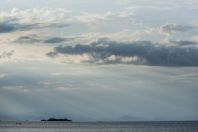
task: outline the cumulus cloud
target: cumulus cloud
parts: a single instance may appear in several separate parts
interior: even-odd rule
[[[106,39],[100,39],[100,40],[93,42],[92,43],[88,45],[78,44],[74,46],[59,46],[54,48],[54,51],[47,53],[48,56],[52,57],[56,57],[60,55],[73,56],[77,55],[78,56],[83,56],[87,55],[88,56],[86,60],[82,59],[82,62],[90,63],[105,64],[114,64],[119,63],[124,64],[122,63],[133,64],[149,65],[160,66],[198,66],[198,58],[196,57],[198,54],[198,48],[194,47],[169,46],[168,46],[164,44],[153,43],[149,41],[145,41],[127,42],[129,43],[111,41]]]
[[[35,29],[50,28],[61,28],[69,25],[67,23],[70,19],[71,18],[66,19],[66,11],[62,9],[57,9],[53,10],[47,9],[29,9],[25,10],[13,9],[9,12],[0,12],[0,33],[6,33],[18,31],[26,31]]]

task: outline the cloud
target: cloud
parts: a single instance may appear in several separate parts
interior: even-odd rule
[[[7,50],[9,51],[4,50],[0,50],[0,64],[3,63],[7,62],[13,59],[14,57],[14,55],[15,51],[13,50]],[[2,76],[3,78],[3,74],[0,74],[0,80],[1,78]]]
[[[114,12],[95,13],[81,12],[78,14],[70,14],[70,11],[68,11],[64,9],[58,9],[38,8],[22,10],[14,8],[10,11],[1,11],[0,14],[0,33],[7,33],[19,31],[26,31],[38,29],[49,28],[59,28],[66,27],[70,24],[80,24],[92,26],[98,24],[102,22],[106,22],[108,20],[120,19],[127,18],[133,15],[133,12],[130,10],[125,9],[125,10],[118,11],[113,13]]]
[[[125,42],[137,40],[141,35],[141,34],[136,33],[132,33],[128,31],[119,31],[121,32],[106,33],[102,33],[94,32],[84,33],[79,35],[61,36],[43,36],[43,34],[22,34],[21,36],[17,37],[16,38],[12,40],[12,42],[17,43],[47,43],[51,44],[56,43],[66,43],[70,44],[83,43],[89,43],[93,41],[94,40],[96,40],[104,38],[108,38],[112,40]]]
[[[0,52],[0,59],[8,58],[12,58],[10,57],[14,54],[14,50],[12,50],[8,52],[6,51]]]
[[[25,24],[21,23],[20,25],[19,23],[12,21],[14,22],[6,22],[0,23],[0,33],[6,33],[20,31],[26,31],[38,29],[51,28],[60,28],[68,26],[68,24],[59,24],[55,23],[47,24],[41,23]]]
[[[53,10],[47,9],[37,9],[25,10],[13,9],[9,12],[0,12],[0,33],[6,33],[18,31],[25,31],[38,29],[49,28],[61,28],[69,25],[67,23],[68,19],[66,19],[66,12],[65,10],[57,9]]]
[[[78,44],[74,46],[59,46],[54,48],[54,51],[47,53],[48,56],[53,58],[54,56],[55,58],[61,55],[65,55],[66,57],[71,56],[80,56],[83,58],[78,58],[78,61],[87,63],[106,64],[133,64],[142,65],[165,66],[198,66],[198,58],[195,56],[198,56],[198,48],[196,47],[190,47],[172,46],[168,46],[165,44],[157,43],[153,43],[149,41],[142,41],[128,42],[128,43],[112,41],[107,39],[100,39],[100,40],[93,42],[88,45]],[[72,61],[76,61],[75,57],[74,60]]]
[[[12,24],[7,24],[5,21],[4,23],[0,23],[0,33],[12,32],[13,31],[17,29],[15,29],[16,27]]]
[[[196,26],[181,25],[173,24],[168,24],[166,25],[165,25],[161,27],[160,28],[161,31],[165,33],[172,34],[172,33],[185,32],[196,29],[198,29],[198,27]]]
[[[197,42],[193,41],[179,40],[169,40],[169,42],[168,43],[182,46],[190,46],[198,44]]]
[[[64,37],[51,37],[47,38],[41,37],[36,34],[31,34],[29,35],[21,36],[15,39],[13,42],[18,43],[31,43],[29,44],[34,43],[49,43],[51,44],[56,43],[60,43],[69,41],[71,39]]]
[[[54,38],[50,38],[44,41],[46,43],[60,43],[66,41],[66,39],[59,37],[52,37]]]
[[[156,40],[158,38],[155,36],[160,36],[161,34],[163,38],[165,34],[166,38],[168,36],[175,38],[179,38],[182,39],[186,38],[186,39],[193,36],[193,35],[197,33],[198,29],[198,26],[196,25],[189,24],[185,25],[186,24],[182,25],[173,23],[174,24],[167,24],[159,26],[145,26],[145,30],[141,33],[144,35],[144,32],[147,33],[147,37],[149,35],[154,35]]]
[[[35,34],[29,34],[31,35],[21,36],[19,37],[14,40],[15,43],[38,43],[42,42],[41,38],[39,38],[39,36]]]
[[[111,14],[113,13],[109,12],[102,14],[93,14],[84,12],[82,13],[81,14],[81,15],[75,17],[77,21],[88,24],[96,24],[101,21],[103,21],[107,19],[111,16],[113,15]]]

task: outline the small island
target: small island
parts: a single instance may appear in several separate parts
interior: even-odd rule
[[[66,118],[62,119],[52,118],[47,119],[49,120],[40,120],[43,121],[69,121],[69,122],[73,120],[71,120]]]

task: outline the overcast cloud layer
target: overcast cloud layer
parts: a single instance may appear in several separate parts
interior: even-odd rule
[[[198,92],[197,85],[198,79],[198,4],[197,0],[113,0],[29,0],[1,0],[0,3],[0,113],[0,120],[39,120],[42,118],[57,117],[61,118],[64,116],[79,121],[119,120],[198,120],[197,96]]]

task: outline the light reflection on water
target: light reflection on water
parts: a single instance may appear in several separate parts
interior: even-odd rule
[[[198,132],[198,122],[99,122],[91,123],[86,122],[82,123],[72,122],[25,122],[2,122],[1,120],[0,125],[0,132]]]

